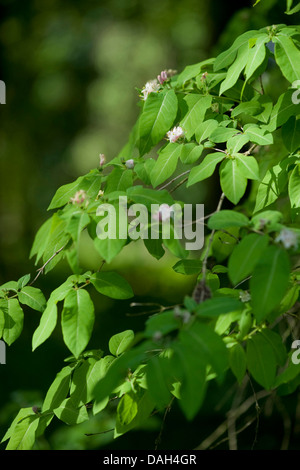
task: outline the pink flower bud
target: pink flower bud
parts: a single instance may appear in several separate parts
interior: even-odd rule
[[[73,204],[81,205],[82,204],[87,200],[87,195],[85,191],[84,190],[80,190],[76,192],[73,198],[70,199]]]
[[[106,161],[106,158],[104,154],[100,154],[99,157],[99,162],[101,168],[105,163]]]
[[[167,71],[163,70],[165,71],[162,71],[160,75],[159,74],[157,78],[159,82],[162,85],[168,78],[168,76]]]

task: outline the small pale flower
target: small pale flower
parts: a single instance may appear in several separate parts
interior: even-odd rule
[[[240,299],[242,303],[249,302],[251,300],[251,296],[249,292],[247,291],[240,291],[239,296]]]
[[[157,79],[161,85],[167,80],[168,80],[168,75],[166,70],[163,71],[159,74],[161,75],[158,75]]]
[[[104,154],[99,154],[99,163],[101,168],[105,163],[106,161],[106,158]]]
[[[151,217],[156,221],[161,221],[163,222],[168,220],[171,218],[173,211],[172,207],[167,204],[161,204],[159,210]]]
[[[167,133],[168,140],[172,143],[174,143],[179,139],[185,136],[183,129],[179,126],[177,127],[175,127]]]
[[[104,191],[103,190],[99,190],[98,194],[97,195],[96,200],[97,200],[103,196],[104,195]]]
[[[201,81],[205,81],[207,77],[208,73],[207,71],[203,73],[201,77]]]
[[[275,242],[282,242],[282,243],[286,249],[288,249],[292,247],[297,248],[298,246],[298,237],[297,233],[291,230],[285,228],[280,231],[280,232],[278,236],[276,237]]]
[[[84,190],[80,190],[76,192],[73,198],[70,199],[73,204],[81,205],[82,204],[86,201],[87,201],[87,195],[85,191]]]
[[[126,168],[129,169],[133,169],[134,167],[134,160],[132,159],[130,159],[126,161],[125,164]]]
[[[143,100],[146,100],[149,94],[153,92],[158,92],[160,87],[160,86],[159,82],[155,79],[147,82],[141,92],[143,95]]]

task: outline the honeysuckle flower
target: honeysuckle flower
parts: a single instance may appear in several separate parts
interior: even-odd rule
[[[105,163],[106,161],[106,158],[104,154],[99,154],[99,163],[101,168]]]
[[[165,70],[161,72],[160,75],[157,76],[157,79],[161,85],[168,79],[168,75],[166,70]]]
[[[168,140],[172,143],[174,143],[179,139],[185,136],[183,129],[179,126],[178,126],[176,127],[175,127],[167,133]]]
[[[247,291],[240,291],[239,295],[240,301],[246,303],[244,302],[249,302],[251,300],[251,296],[249,292]]]
[[[292,247],[297,248],[298,246],[298,237],[297,233],[291,230],[285,228],[280,231],[280,232],[278,236],[276,237],[275,242],[282,242],[282,243],[286,249],[288,249]]]
[[[153,79],[155,80],[148,81],[145,85],[141,92],[143,95],[143,100],[146,100],[149,94],[153,92],[158,92],[160,87],[160,85],[157,79]]]
[[[73,198],[70,199],[73,204],[81,205],[82,204],[86,201],[87,201],[87,195],[85,191],[84,190],[80,190],[76,192]]]
[[[173,211],[172,207],[167,204],[161,204],[159,209],[157,212],[153,214],[152,218],[156,221],[161,221],[163,222],[168,220],[171,218]]]
[[[133,169],[134,167],[134,160],[132,159],[130,159],[126,161],[125,164],[126,168],[129,169]]]

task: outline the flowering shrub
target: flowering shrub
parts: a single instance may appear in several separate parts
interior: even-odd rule
[[[141,91],[141,111],[127,144],[119,155],[108,163],[102,153],[99,158],[99,167],[58,189],[49,206],[53,213],[37,233],[31,253],[41,265],[33,281],[28,274],[17,281],[10,281],[0,287],[0,334],[9,346],[21,335],[23,321],[22,304],[41,312],[40,323],[32,338],[32,349],[36,349],[49,338],[57,323],[59,310],[63,339],[71,355],[69,363],[58,372],[47,393],[41,410],[22,408],[2,440],[8,440],[7,449],[30,449],[54,418],[70,425],[78,424],[103,411],[113,398],[117,398],[114,437],[119,436],[142,425],[156,411],[167,410],[176,399],[187,420],[192,420],[201,408],[209,383],[214,380],[221,386],[229,373],[241,387],[253,380],[265,392],[260,396],[291,394],[300,383],[299,369],[290,359],[291,354],[285,343],[289,329],[289,318],[297,316],[299,295],[300,129],[300,104],[293,102],[294,84],[300,77],[300,27],[279,25],[246,32],[236,38],[230,48],[216,57],[187,67],[180,73],[162,70],[157,79],[148,82]],[[216,210],[207,217],[207,233],[204,247],[198,256],[187,252],[176,237],[143,240],[145,247],[153,257],[159,260],[167,249],[179,259],[172,269],[183,275],[197,275],[197,282],[193,293],[173,308],[165,308],[147,319],[144,330],[137,335],[130,329],[116,332],[109,342],[109,355],[104,356],[102,350],[86,350],[93,332],[95,313],[89,291],[93,289],[113,299],[127,299],[133,296],[132,288],[119,274],[109,269],[109,264],[127,243],[135,243],[130,238],[100,239],[97,235],[97,225],[104,215],[97,215],[97,208],[107,202],[117,205],[118,196],[127,196],[130,206],[136,203],[162,205],[156,217],[158,221],[170,219],[170,208],[175,201],[172,194],[177,185],[192,186],[214,175],[219,174],[221,190]],[[40,289],[34,286],[41,274],[46,274],[65,257],[74,273],[46,299]],[[97,272],[82,272],[78,260],[78,242],[85,229],[104,262]],[[275,68],[286,80],[286,87],[279,96],[272,96],[272,86],[264,86]],[[187,167],[184,173],[174,176],[179,161]],[[157,150],[158,159],[146,158],[153,149]]]

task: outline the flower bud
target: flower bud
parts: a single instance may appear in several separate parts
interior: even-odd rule
[[[126,168],[129,169],[133,169],[134,167],[134,160],[132,159],[130,159],[126,161],[125,164]]]

